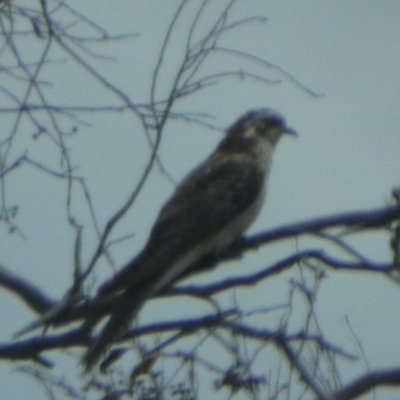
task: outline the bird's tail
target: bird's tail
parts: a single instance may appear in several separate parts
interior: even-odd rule
[[[144,293],[133,292],[133,289],[128,289],[122,296],[110,318],[94,343],[88,350],[82,361],[86,371],[90,371],[97,363],[102,356],[113,342],[126,332],[130,323],[137,314],[143,305],[146,299]]]

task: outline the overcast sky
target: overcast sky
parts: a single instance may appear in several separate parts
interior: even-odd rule
[[[284,224],[330,214],[384,206],[390,199],[391,188],[400,185],[400,2],[396,0],[266,0],[262,1],[248,0],[236,5],[233,20],[253,15],[267,16],[267,22],[256,27],[246,27],[227,35],[223,45],[237,48],[258,56],[279,67],[303,85],[322,96],[312,97],[283,73],[225,55],[216,56],[206,67],[217,73],[232,65],[232,69],[247,68],[281,83],[240,82],[234,78],[177,105],[176,111],[208,112],[217,118],[211,122],[222,129],[228,126],[249,109],[271,107],[285,115],[288,125],[298,130],[299,138],[283,138],[276,151],[265,208],[249,233],[254,233]],[[25,276],[56,299],[71,285],[73,236],[60,206],[65,198],[65,190],[39,173],[26,169],[18,172],[9,184],[8,193],[20,210],[17,222],[27,239],[8,234],[7,229],[0,227],[0,263]],[[371,369],[398,366],[400,325],[400,287],[374,275],[329,272],[320,291],[317,306],[322,316],[321,322],[337,344],[351,351],[356,351],[344,322],[346,315],[363,346]],[[117,62],[95,62],[96,66],[118,87],[126,91],[134,102],[148,102],[149,82],[166,30],[175,10],[176,1],[149,0],[145,2],[133,1],[75,0],[66,2],[112,33],[139,33],[138,37],[96,49],[117,58]],[[149,148],[137,121],[125,113],[112,116],[105,114],[90,120],[91,126],[79,127],[79,134],[71,142],[74,162],[79,165],[78,174],[86,177],[101,226],[124,201],[139,178],[141,169],[149,155]],[[210,153],[222,137],[222,133],[184,122],[170,122],[167,127],[160,150],[162,164],[177,182]],[[117,265],[122,265],[136,253],[144,243],[159,208],[173,191],[173,185],[155,168],[129,218],[117,230],[117,236],[135,233],[135,240],[113,253]],[[42,78],[56,83],[51,94],[53,101],[60,104],[105,104],[106,90],[95,88],[95,82],[69,62],[65,65],[52,66]],[[13,365],[0,364],[0,387],[4,399],[44,399],[43,390],[21,374],[13,374]],[[6,292],[0,290],[0,302],[3,306],[0,328],[0,341],[8,341],[12,334],[35,317]],[[390,262],[388,242],[366,235],[357,242],[373,260]],[[177,34],[162,77],[168,83],[177,58],[182,54],[181,40]],[[166,311],[155,301],[146,308],[142,321],[159,318]],[[283,254],[272,251],[249,261],[250,269],[266,265],[266,255],[272,259]],[[94,245],[93,232],[88,232],[84,246],[84,262],[88,260]],[[275,305],[283,301],[287,292],[277,292],[283,286],[264,296]],[[33,158],[46,153],[48,146],[37,143],[29,152]],[[255,305],[259,294],[254,290],[245,293],[248,304]],[[83,218],[86,209],[76,204],[76,214]],[[295,251],[295,243],[289,241],[283,251]],[[213,278],[229,273],[225,265]],[[393,399],[393,393],[380,394],[379,399]],[[37,59],[36,47],[32,46],[32,59]],[[179,32],[187,32],[187,26],[182,22]],[[240,274],[240,263],[236,263],[234,273]],[[161,85],[158,93],[161,98],[166,86]],[[55,52],[54,59],[61,59],[63,54]],[[105,265],[100,276],[110,272]],[[361,368],[348,375],[366,372]],[[306,248],[306,242],[300,242],[300,248]],[[208,310],[200,307],[199,314]]]

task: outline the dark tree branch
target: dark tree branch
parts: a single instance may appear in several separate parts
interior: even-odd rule
[[[324,217],[280,227],[267,232],[254,235],[246,239],[243,248],[245,249],[256,248],[260,245],[294,236],[310,233],[318,232],[322,230],[340,227],[352,228],[361,230],[364,229],[377,229],[385,227],[388,224],[400,219],[400,207],[389,206],[389,207],[380,208],[366,211],[357,211],[338,214],[332,216]]]
[[[354,381],[340,390],[331,395],[328,399],[337,400],[349,400],[357,398],[362,395],[380,386],[400,386],[400,368],[395,368],[391,369],[380,370],[368,373]]]
[[[256,339],[262,342],[276,341],[282,334],[273,330],[259,329],[229,320],[240,315],[237,310],[233,309],[219,314],[211,315],[195,318],[153,323],[141,326],[130,330],[115,343],[122,343],[127,340],[156,334],[178,331],[181,336],[184,335],[196,334],[200,329],[211,330],[217,328],[228,330],[238,335],[249,338]],[[0,346],[0,359],[23,360],[37,360],[41,352],[56,349],[65,349],[71,347],[84,347],[97,338],[90,338],[85,332],[78,328],[58,335],[49,335],[45,337],[37,337],[19,341],[15,343]],[[353,360],[354,356],[345,352],[341,349],[327,342],[321,337],[317,335],[308,335],[303,332],[283,336],[286,342],[311,341],[317,343],[319,347],[333,352],[348,359]],[[160,351],[159,346],[150,352]]]
[[[39,355],[44,351],[55,349],[65,349],[74,346],[86,346],[89,342],[88,337],[80,329],[76,329],[63,334],[44,337],[37,337],[14,343],[0,346],[0,359],[15,360],[31,360],[36,361],[39,359]]]
[[[16,295],[19,299],[23,300],[25,304],[37,313],[41,315],[53,307],[58,303],[44,294],[41,290],[23,278],[13,273],[0,264],[0,285]]]
[[[245,286],[254,285],[267,278],[282,272],[290,268],[295,264],[305,260],[314,259],[320,261],[326,266],[335,269],[355,271],[388,272],[393,269],[392,264],[374,264],[354,263],[336,259],[327,255],[323,251],[315,250],[311,250],[298,253],[281,260],[275,264],[251,275],[247,275],[235,278],[228,278],[222,281],[202,286],[194,285],[168,288],[158,293],[155,297],[175,295],[187,295],[205,298],[217,293],[234,288]]]

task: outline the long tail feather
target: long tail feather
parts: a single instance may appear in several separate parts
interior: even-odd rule
[[[140,296],[136,291],[134,294],[132,290],[128,290],[122,297],[118,305],[104,328],[94,343],[89,349],[85,355],[82,362],[86,371],[91,370],[115,340],[125,333],[128,328],[130,323],[140,310],[146,298],[141,292]]]

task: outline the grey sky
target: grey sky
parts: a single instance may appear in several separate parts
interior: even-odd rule
[[[178,105],[177,110],[206,112],[216,116],[215,125],[224,128],[250,108],[273,107],[285,115],[288,125],[299,131],[300,139],[283,139],[276,153],[265,208],[249,232],[253,233],[283,224],[329,214],[383,206],[389,201],[391,188],[400,185],[400,23],[400,3],[396,0],[282,0],[260,1],[250,0],[236,6],[236,19],[257,14],[268,17],[268,21],[256,28],[244,28],[225,37],[224,46],[239,48],[263,58],[284,70],[308,88],[323,95],[316,100],[276,70],[271,69],[269,78],[282,80],[281,84],[261,85],[257,82],[238,83],[236,78],[223,81],[219,86]],[[8,194],[21,207],[17,222],[28,239],[23,240],[0,226],[0,262],[34,282],[55,299],[67,290],[71,282],[73,235],[65,220],[64,209],[59,209],[66,196],[62,185],[48,180],[44,175],[25,168],[18,172],[9,185]],[[397,366],[400,355],[398,340],[400,332],[400,287],[373,275],[329,272],[319,293],[318,304],[322,323],[333,336],[328,338],[352,352],[357,349],[344,322],[347,315],[364,348],[371,368]],[[140,176],[141,169],[149,155],[149,149],[137,123],[130,115],[122,114],[115,116],[103,115],[91,121],[92,127],[80,128],[79,136],[71,139],[74,160],[79,166],[79,175],[86,176],[95,208],[101,225],[123,203]],[[108,46],[106,51],[118,59],[117,63],[99,61],[98,67],[118,87],[122,87],[136,103],[148,101],[149,81],[167,26],[178,2],[155,0],[140,2],[121,0],[115,3],[101,0],[83,2],[75,0],[68,2],[113,33],[140,33],[138,38]],[[180,122],[170,122],[163,138],[160,155],[164,166],[177,182],[207,156],[223,134]],[[114,249],[115,265],[121,265],[139,250],[145,239],[158,210],[173,189],[173,185],[155,169],[128,218],[116,229],[116,237],[134,233],[135,239]],[[104,90],[95,88],[94,82],[84,74],[70,74],[76,68],[72,63],[53,69],[49,66],[49,76],[41,77],[57,82],[52,94],[58,103],[103,103]],[[0,366],[0,388],[5,399],[43,399],[44,395],[40,388],[22,375],[12,373],[13,366],[3,362]],[[7,341],[13,333],[33,318],[32,314],[6,292],[0,290],[1,316],[0,341]],[[289,251],[294,251],[297,244],[290,242],[249,259],[249,268],[255,270]],[[388,243],[367,236],[360,239],[360,246],[367,246],[367,254],[377,261],[390,261]],[[206,65],[212,72],[224,70],[228,60],[236,71],[245,67],[257,73],[264,69],[221,54]],[[271,292],[264,294],[266,301],[276,304],[285,299],[283,279],[271,285]],[[169,66],[162,76],[166,85],[174,65],[174,58],[181,53],[179,34],[166,61]],[[144,309],[143,321],[160,318],[165,312],[165,306],[155,302]],[[200,278],[206,281],[241,271],[241,263],[232,267],[224,266],[211,277]],[[93,230],[85,234],[84,262],[88,260],[94,245]],[[49,146],[39,141],[29,154],[38,157],[49,154]],[[240,299],[254,307],[261,293],[254,289]],[[87,210],[78,203],[73,207],[82,219]],[[105,277],[110,269],[104,264],[98,275]],[[354,371],[349,367],[348,377],[355,376],[363,370]],[[183,22],[179,32],[188,32]],[[393,399],[390,393],[378,399]],[[306,242],[299,241],[300,248],[305,248]],[[208,311],[204,306],[198,313]],[[47,160],[56,164],[59,159]]]

